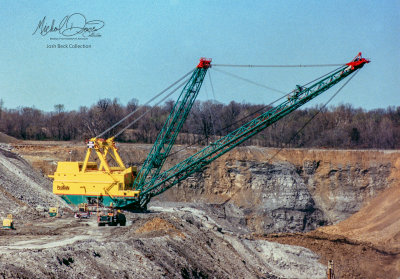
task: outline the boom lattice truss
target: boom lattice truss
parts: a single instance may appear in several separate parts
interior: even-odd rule
[[[333,73],[305,88],[298,87],[296,91],[280,104],[265,112],[256,118],[250,121],[236,130],[216,141],[195,154],[154,178],[149,182],[145,183],[141,188],[141,205],[145,206],[148,201],[153,197],[162,193],[181,181],[198,171],[235,147],[263,130],[308,102],[324,92],[362,67],[369,61],[361,57],[361,52],[354,59]]]

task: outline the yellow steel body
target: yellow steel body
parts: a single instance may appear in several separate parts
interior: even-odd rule
[[[49,210],[49,216],[52,217],[58,217],[58,207],[50,207]]]
[[[8,229],[12,229],[14,228],[13,223],[13,219],[11,214],[9,214],[8,213],[7,218],[3,219],[3,228]]]
[[[138,198],[140,191],[135,191],[132,187],[136,174],[136,167],[130,167],[126,168],[121,159],[115,146],[113,138],[105,139],[92,138],[89,142],[87,152],[84,161],[64,162],[58,162],[57,168],[55,174],[48,176],[54,179],[53,184],[53,193],[64,197],[73,196],[108,197],[112,199],[117,198]],[[99,163],[89,161],[90,157],[92,153],[96,153]],[[114,166],[111,165],[113,161]]]

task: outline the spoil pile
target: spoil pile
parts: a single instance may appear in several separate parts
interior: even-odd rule
[[[173,225],[167,221],[158,217],[156,217],[148,221],[142,226],[135,230],[136,233],[143,234],[149,234],[147,233],[156,234],[160,234],[158,233],[164,234],[166,233],[173,236],[176,235],[183,238],[186,236]]]
[[[193,207],[173,207],[163,206],[163,208],[150,208],[151,212],[144,214],[126,213],[130,221],[126,227],[98,227],[94,218],[81,222],[68,218],[55,219],[51,222],[40,220],[26,228],[21,229],[22,233],[16,234],[12,231],[4,232],[0,240],[0,278],[206,278],[267,278],[271,279],[296,278],[325,278],[325,266],[319,263],[317,255],[305,248],[273,243],[263,240],[255,240],[230,232],[233,228],[209,229],[220,225],[210,216],[205,220],[206,213]]]
[[[0,143],[15,143],[19,142],[19,140],[15,138],[4,133],[0,132]]]
[[[40,173],[32,168],[30,164],[17,154],[10,151],[5,144],[0,147],[0,216],[3,217],[10,213],[13,214],[16,223],[23,222],[36,216],[40,216],[48,207],[58,205],[65,209],[69,208],[62,200],[55,196],[50,192],[51,186],[50,180],[45,177]]]

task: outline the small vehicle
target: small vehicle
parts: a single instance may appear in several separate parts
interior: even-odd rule
[[[126,224],[126,219],[125,215],[120,211],[122,210],[109,209],[105,209],[105,210],[98,212],[98,217],[97,222],[98,220],[98,226],[116,226],[120,225],[121,226],[125,226]]]
[[[75,212],[75,213],[74,217],[78,219],[82,219],[82,218],[86,219],[91,217],[91,212],[89,211],[88,204],[86,203],[82,203],[78,205],[78,212]]]
[[[60,217],[60,216],[59,212],[58,207],[50,207],[49,210],[49,217]]]
[[[15,229],[14,226],[14,224],[12,214],[8,214],[7,217],[8,218],[3,219],[3,227],[1,228],[6,229]]]

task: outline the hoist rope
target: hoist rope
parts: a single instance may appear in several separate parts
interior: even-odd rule
[[[342,64],[321,64],[301,65],[249,65],[229,64],[212,64],[213,67],[239,67],[258,68],[263,68],[261,67],[270,68],[285,68],[304,67],[323,67],[342,66],[346,64],[344,63]]]
[[[214,87],[213,84],[211,77],[210,71],[208,71],[208,73],[210,84],[211,87],[214,100],[216,100]]]
[[[210,105],[206,105],[210,119],[212,131],[211,137],[213,135],[215,135],[215,128],[213,115],[211,111],[211,103]],[[204,129],[202,130],[205,131],[208,135],[207,124],[204,125],[204,121],[202,121]],[[206,86],[204,87],[205,91],[207,100],[210,100],[208,95],[208,91]],[[210,73],[208,70],[208,74]],[[206,121],[205,123],[207,123]]]
[[[143,107],[147,105],[160,96],[170,89],[178,83],[184,79],[194,71],[196,69],[193,69],[180,78],[169,86],[156,95],[148,101],[143,105],[137,108],[133,111],[120,120],[110,127],[95,137],[97,138],[101,137],[114,128],[127,119]],[[176,91],[175,89],[174,93]]]
[[[359,71],[357,71],[336,91],[334,95],[333,94],[326,103],[309,119],[294,135],[290,138],[289,143],[292,142],[295,137],[297,137],[298,134],[303,131],[306,126],[320,113],[324,110],[327,105],[332,101],[345,86],[357,75]],[[268,159],[268,163],[270,163],[272,159],[274,159],[284,148],[285,147],[281,147],[275,154]]]
[[[213,85],[210,72],[212,71],[208,71],[208,80],[210,81],[211,89],[211,90],[213,94],[214,100],[216,103],[217,99],[215,97],[214,85]],[[218,135],[215,132],[215,128],[213,124],[214,135],[214,139],[215,141],[215,137]],[[221,120],[222,119],[218,118],[219,125],[221,128],[222,124],[221,126]]]

